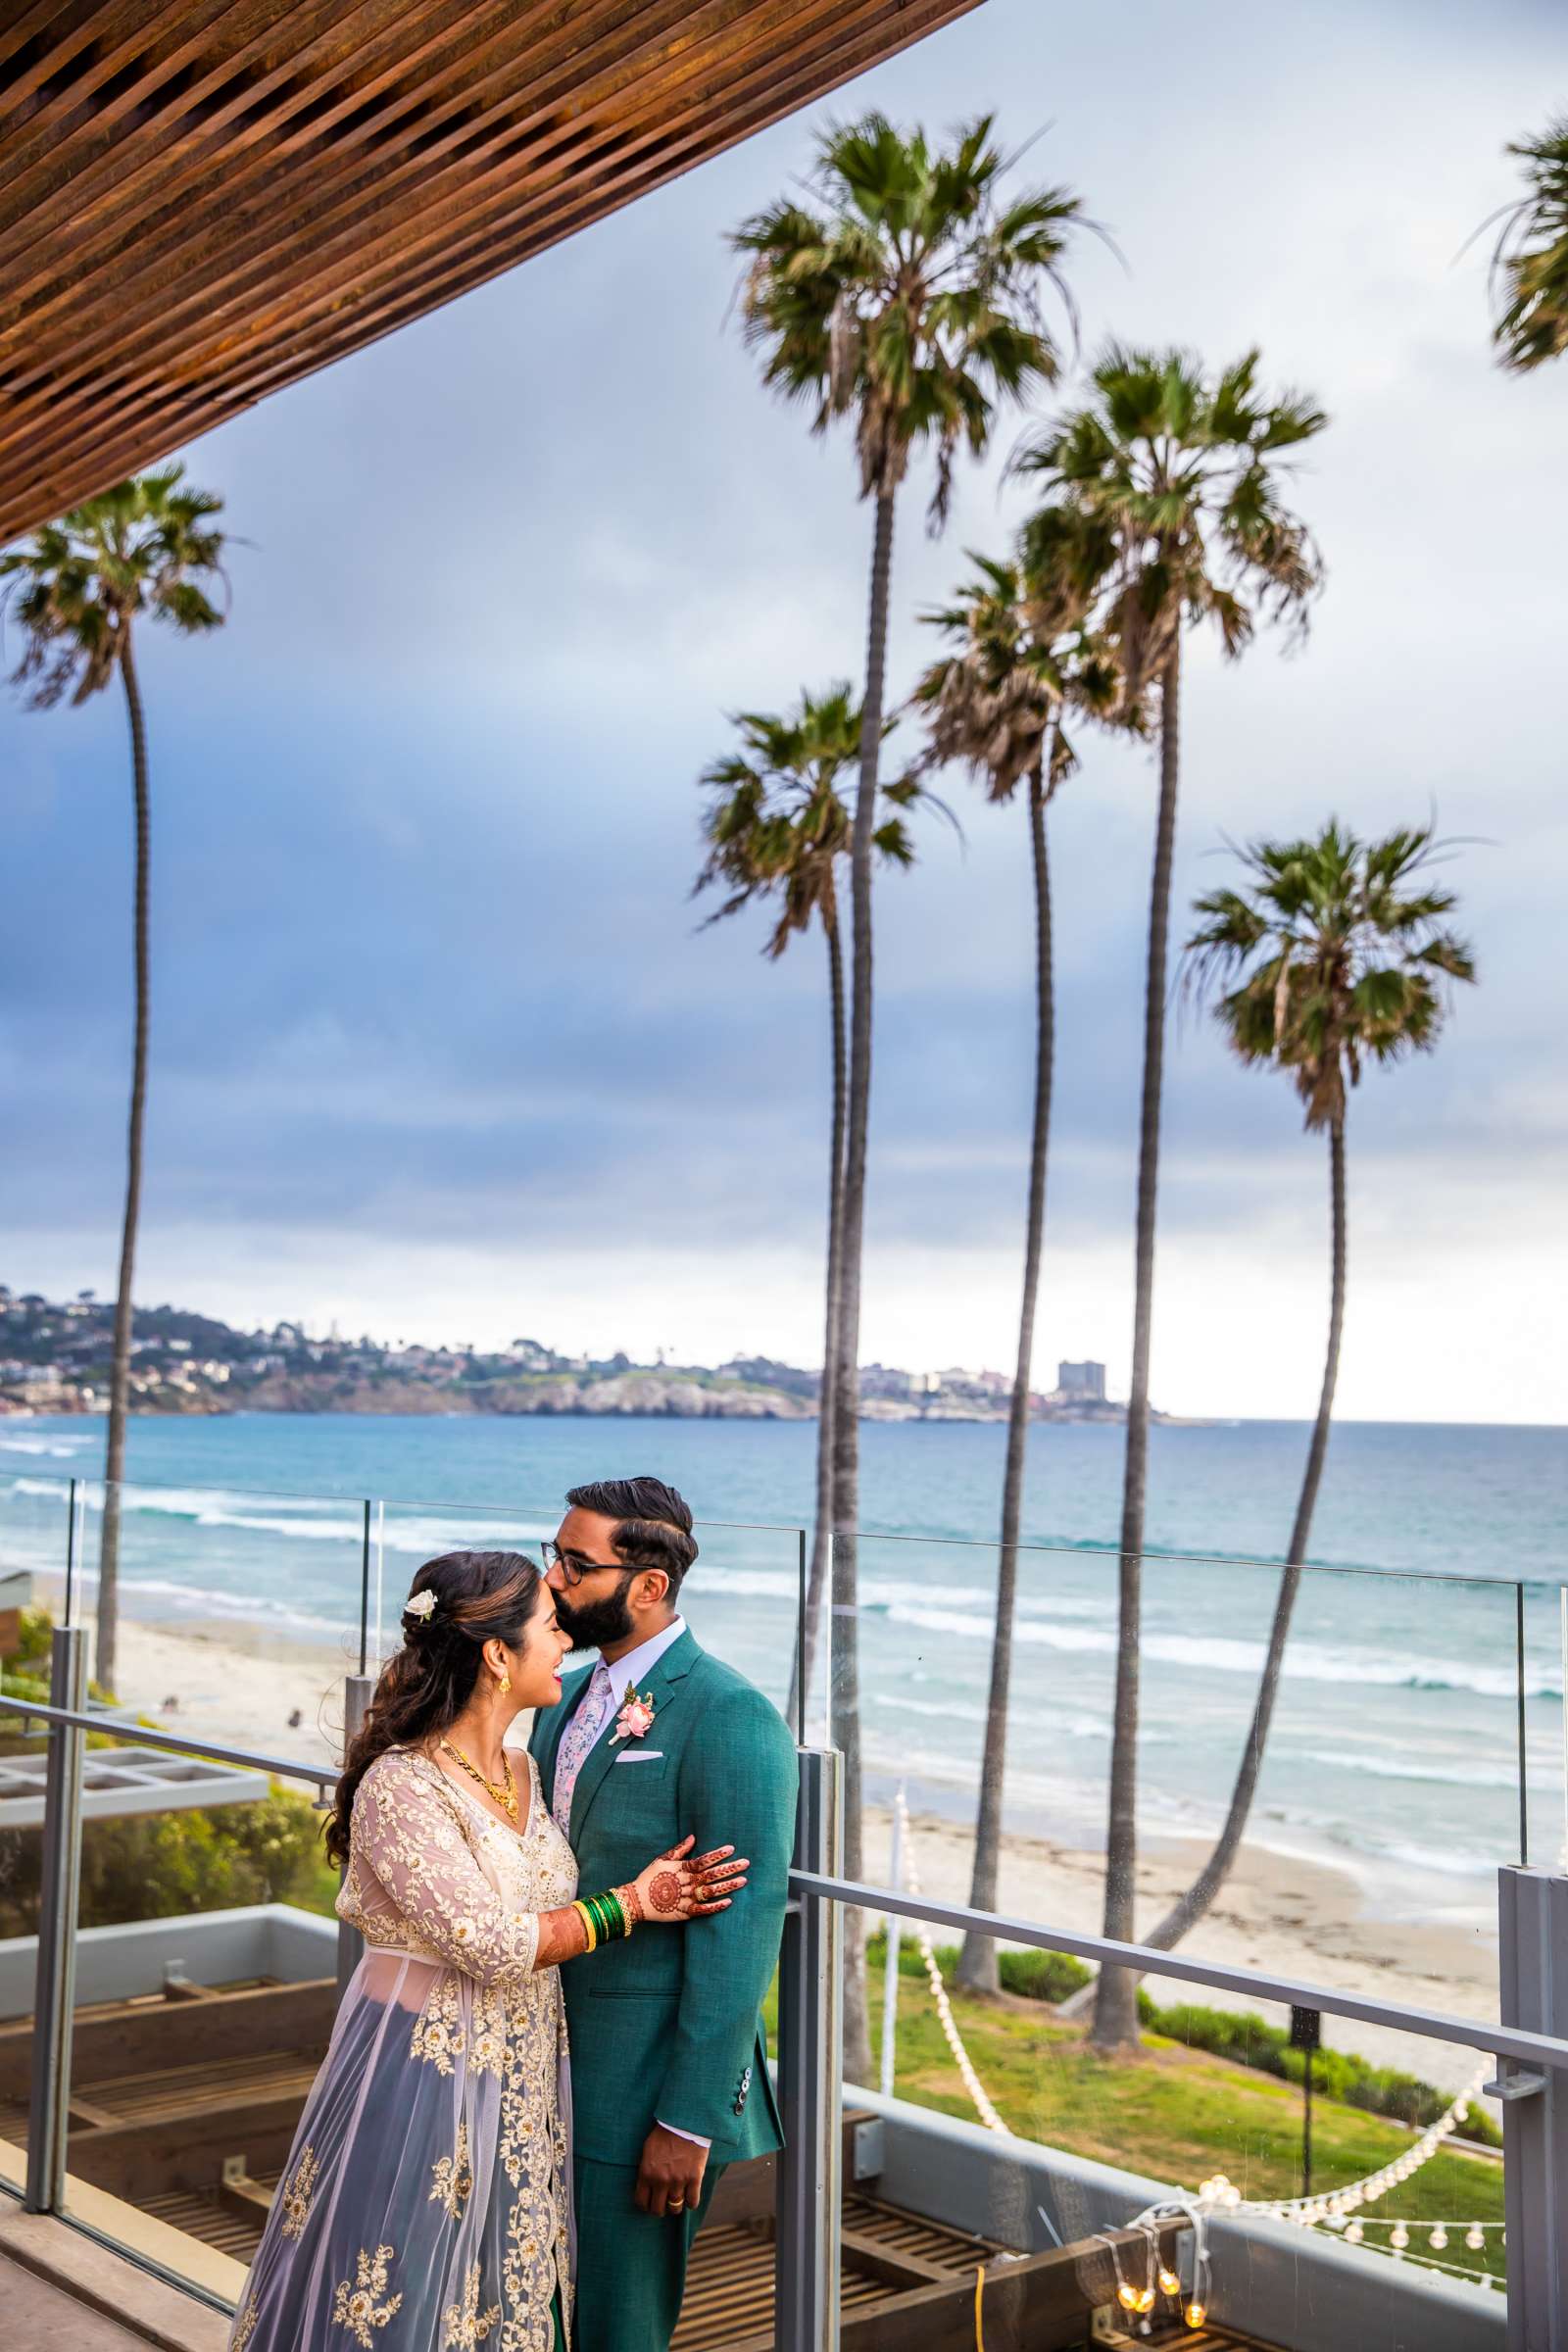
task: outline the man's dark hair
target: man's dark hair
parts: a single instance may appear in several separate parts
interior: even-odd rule
[[[617,1522],[612,1540],[618,1555],[629,1564],[662,1569],[668,1577],[670,1600],[677,1598],[683,1576],[698,1557],[699,1547],[692,1534],[693,1520],[689,1506],[675,1490],[655,1476],[594,1482],[570,1489],[565,1498],[568,1505]]]

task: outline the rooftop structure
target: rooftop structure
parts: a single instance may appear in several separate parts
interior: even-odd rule
[[[565,10],[548,0],[405,0],[401,6],[258,0],[217,11],[178,0],[22,0],[0,31],[0,544],[280,388],[492,277],[812,100],[977,4],[975,0],[592,0]]]

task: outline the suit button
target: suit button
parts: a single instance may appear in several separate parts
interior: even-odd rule
[[[745,2103],[743,2099],[738,2099],[734,2102],[733,2111],[736,2117],[740,2117],[743,2113]]]

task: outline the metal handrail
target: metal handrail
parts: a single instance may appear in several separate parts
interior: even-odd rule
[[[111,1733],[117,1744],[145,1746],[267,1772],[277,1777],[308,1781],[320,1788],[336,1785],[341,1768],[335,1765],[311,1765],[299,1760],[284,1760],[196,1740],[96,1714],[56,1707],[7,1690],[0,1692],[0,1716],[13,1714],[24,1720],[39,1719],[61,1727],[102,1734]]]
[[[1146,1945],[1052,1928],[960,1905],[947,1904],[883,1887],[793,1869],[788,1882],[792,1892],[900,1916],[962,1932],[972,1931],[1017,1945],[1065,1953],[1142,1975],[1158,1975],[1237,1992],[1260,2000],[1322,2011],[1511,2059],[1568,2070],[1568,2039],[1437,2012],[1415,2009],[1249,1969],[1180,1955]]]

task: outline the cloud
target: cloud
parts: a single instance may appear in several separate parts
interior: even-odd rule
[[[516,1284],[566,1341],[815,1351],[825,1110],[825,1012],[817,942],[768,966],[748,919],[698,931],[695,776],[726,740],[725,713],[860,670],[869,525],[846,451],[762,396],[729,313],[736,272],[719,233],[802,168],[811,125],[797,120],[224,428],[189,453],[238,530],[232,621],[214,644],[145,646],[155,782],[156,1056],[144,1260],[150,1285],[228,1309],[482,1328]],[[1562,384],[1507,382],[1490,363],[1483,255],[1462,241],[1512,187],[1500,146],[1539,115],[1539,9],[1331,8],[1260,44],[1254,11],[1211,0],[1199,32],[1153,7],[1069,22],[996,0],[839,99],[937,121],[1001,98],[1009,137],[1051,122],[1021,170],[1080,186],[1130,263],[1086,243],[1075,269],[1090,348],[1109,329],[1227,357],[1259,341],[1268,379],[1310,388],[1334,418],[1295,487],[1331,566],[1309,646],[1291,660],[1266,641],[1234,665],[1195,643],[1187,692],[1176,915],[1223,870],[1224,840],[1317,823],[1333,808],[1368,829],[1439,812],[1483,971],[1432,1063],[1370,1079],[1355,1108],[1356,1283],[1346,1395],[1362,1410],[1547,1416],[1568,1402],[1529,1265],[1551,1251],[1565,1102],[1554,944],[1568,873],[1553,674],[1561,629]],[[965,842],[933,828],[915,873],[881,888],[867,1354],[1009,1361],[1032,1052],[1027,858],[1021,818],[953,782]],[[76,713],[0,712],[9,881],[0,944],[0,1113],[24,1146],[0,1159],[13,1274],[104,1286],[112,1266],[125,1087],[129,816],[122,712],[109,700]],[[1239,1070],[1197,1018],[1172,1028],[1156,1356],[1164,1400],[1213,1410],[1310,1409],[1322,1314],[1322,1165],[1283,1086]],[[1115,1356],[1126,1338],[1152,767],[1147,751],[1097,746],[1052,814],[1060,1021],[1044,1350]],[[933,543],[916,481],[900,509],[890,676],[904,694],[930,650],[917,616],[1019,513],[1001,479],[1010,424]]]

